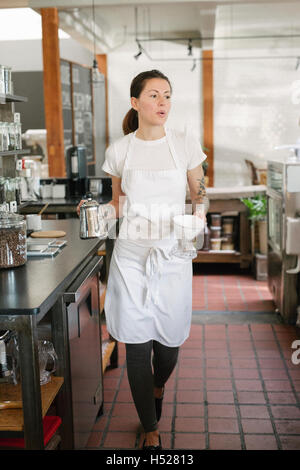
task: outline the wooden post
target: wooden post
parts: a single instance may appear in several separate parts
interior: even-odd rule
[[[213,129],[214,125],[213,86],[213,50],[203,50],[202,72],[203,110],[203,131],[204,133],[203,146],[210,150],[204,152],[207,153],[207,160],[208,164],[207,175],[209,178],[209,186],[214,186],[214,136]]]
[[[97,54],[96,57],[99,71],[104,75],[105,79],[105,101],[106,131],[106,147],[108,147],[109,143],[109,138],[108,117],[108,84],[107,63],[107,55],[105,54]]]
[[[58,13],[56,8],[41,8],[42,24],[43,65],[44,87],[45,120],[47,132],[47,143],[49,174],[50,177],[64,177],[66,174],[64,152],[64,140],[63,125],[62,102],[59,43],[58,32],[59,22]]]

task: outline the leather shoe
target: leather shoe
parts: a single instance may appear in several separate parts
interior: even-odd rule
[[[145,445],[146,439],[144,439],[142,450],[149,450],[151,451],[160,450],[162,449],[161,438],[159,434],[159,445],[157,446],[152,446],[154,445],[148,446]]]
[[[165,390],[163,386],[163,394],[161,398],[155,398],[155,402],[156,416],[157,422],[159,422],[161,416],[162,410],[162,404],[164,396],[164,392]]]

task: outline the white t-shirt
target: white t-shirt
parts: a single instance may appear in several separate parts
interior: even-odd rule
[[[166,137],[165,135],[163,138],[147,141],[134,137],[132,153],[128,168],[135,169],[162,170],[171,169],[175,168],[175,164],[169,149]],[[180,166],[186,170],[190,170],[196,167],[206,159],[206,155],[203,152],[198,138],[193,135],[175,130],[169,130],[179,161]],[[131,134],[128,134],[111,144],[107,149],[105,155],[105,161],[102,167],[103,171],[111,175],[116,176],[121,178],[128,148],[129,141]]]

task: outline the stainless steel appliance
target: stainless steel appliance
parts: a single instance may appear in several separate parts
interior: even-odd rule
[[[283,318],[284,323],[295,324],[297,320],[297,307],[300,303],[299,284],[300,275],[298,267],[298,256],[300,253],[300,240],[297,236],[300,220],[300,160],[296,158],[290,158],[286,157],[282,161],[278,160],[272,160],[268,161],[267,184],[268,228],[268,281],[270,290],[277,308]]]
[[[87,173],[86,152],[86,148],[83,146],[70,146],[66,151],[66,162],[68,182],[68,196],[71,198],[82,198],[85,194],[87,190]]]

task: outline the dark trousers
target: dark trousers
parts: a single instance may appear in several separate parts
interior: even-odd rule
[[[176,365],[179,351],[179,347],[171,347],[165,346],[154,340],[145,343],[131,344],[126,344],[126,357],[128,378],[134,403],[145,432],[150,432],[157,429],[157,424],[155,406],[154,387],[162,388],[170,376]],[[152,362],[154,368],[152,373],[151,356],[153,349],[153,357]]]

